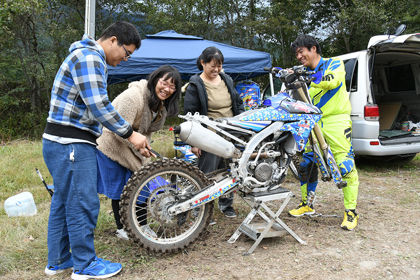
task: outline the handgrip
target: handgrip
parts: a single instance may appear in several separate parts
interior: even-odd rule
[[[271,67],[264,67],[263,70],[266,71],[267,71],[273,74],[279,73],[282,69],[281,68]]]

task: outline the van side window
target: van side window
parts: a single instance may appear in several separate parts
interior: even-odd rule
[[[350,92],[357,91],[357,70],[358,62],[356,58],[352,58],[354,59],[345,60],[343,61],[344,63],[346,74],[345,78],[346,82],[346,88],[347,92]]]
[[[385,68],[385,72],[387,80],[389,93],[390,92],[415,91],[415,82],[411,64],[397,66]]]

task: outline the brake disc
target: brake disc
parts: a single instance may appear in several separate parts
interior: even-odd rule
[[[176,216],[171,216],[167,210],[176,203],[176,199],[177,191],[174,187],[170,186],[163,186],[159,187],[152,191],[148,201],[148,209],[152,217],[163,226],[173,226],[177,225],[178,220]],[[185,217],[186,219],[189,218],[189,211],[188,213],[188,217]]]

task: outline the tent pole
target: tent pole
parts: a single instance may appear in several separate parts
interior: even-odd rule
[[[271,89],[271,97],[275,95],[274,90],[274,86],[273,77],[271,73],[269,73],[270,91]]]
[[[97,0],[86,0],[85,17],[85,34],[86,34],[92,38],[95,39],[95,1]]]

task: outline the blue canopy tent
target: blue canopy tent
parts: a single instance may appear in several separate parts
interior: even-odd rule
[[[199,37],[188,35],[179,34],[172,30],[168,30],[152,35],[146,35],[147,38],[142,40],[140,49],[134,52],[129,60],[121,62],[117,67],[108,67],[108,84],[136,81],[142,79],[162,65],[168,64],[178,69],[181,74],[183,80],[187,80],[193,75],[200,72],[195,64],[198,57],[206,47],[214,46],[221,50],[224,56],[224,72],[230,75],[236,81],[243,80],[268,73],[262,70],[265,67],[271,67],[271,58],[269,53],[245,49],[211,41],[205,40]]]

